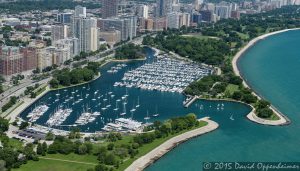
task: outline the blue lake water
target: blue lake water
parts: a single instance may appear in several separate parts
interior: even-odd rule
[[[174,170],[197,171],[202,170],[202,162],[209,161],[300,161],[300,136],[299,132],[300,128],[300,53],[300,31],[290,31],[269,37],[250,48],[239,61],[238,65],[242,73],[243,77],[247,79],[247,83],[257,92],[272,103],[274,106],[291,119],[292,123],[287,126],[265,126],[256,124],[249,121],[243,116],[243,109],[236,110],[232,109],[232,112],[240,114],[239,118],[233,121],[228,120],[223,114],[215,113],[211,115],[212,119],[218,122],[221,126],[215,131],[191,140],[179,146],[170,152],[146,169],[148,171],[170,171]]]
[[[44,125],[51,115],[61,106],[64,108],[72,108],[73,110],[72,114],[61,124],[64,126],[54,127],[55,128],[69,130],[69,125],[73,125],[81,113],[88,108],[91,112],[100,111],[101,115],[93,122],[80,127],[81,131],[88,132],[100,131],[106,123],[111,121],[120,116],[124,109],[122,104],[118,102],[118,107],[122,108],[117,111],[112,110],[116,107],[116,100],[127,94],[129,95],[126,107],[126,115],[121,117],[131,117],[130,110],[139,102],[140,106],[133,114],[133,119],[140,121],[145,122],[144,117],[146,117],[148,111],[150,118],[149,122],[156,120],[165,120],[172,117],[184,115],[193,112],[197,114],[199,118],[201,117],[208,116],[222,118],[223,120],[232,121],[228,118],[233,114],[236,119],[236,124],[240,124],[237,120],[243,120],[244,115],[250,111],[249,107],[243,104],[231,102],[221,102],[199,100],[188,108],[183,108],[183,101],[185,97],[181,94],[175,93],[145,90],[135,88],[115,87],[113,85],[116,81],[120,81],[126,71],[136,68],[146,62],[153,62],[153,52],[151,49],[147,49],[148,61],[140,61],[128,62],[126,67],[117,73],[113,74],[106,71],[119,63],[109,63],[100,69],[101,77],[91,83],[74,87],[49,92],[24,111],[20,116],[25,120],[27,115],[35,106],[42,104],[47,104],[50,108],[45,114],[38,119],[36,123]],[[109,104],[111,104],[110,108],[104,111],[100,109]],[[217,109],[218,103],[221,107],[221,103],[225,104],[223,110]],[[74,104],[74,101],[76,101],[82,97],[82,102]],[[231,121],[223,126],[230,128]],[[64,100],[73,96],[74,98],[67,102]],[[160,113],[158,117],[152,117],[156,112]],[[111,98],[111,94],[116,95],[112,98]],[[99,99],[100,94],[104,96]],[[103,101],[104,98],[108,99],[107,101]],[[100,91],[95,95],[96,91]],[[109,96],[108,92],[112,92]],[[202,105],[202,109],[199,107]]]

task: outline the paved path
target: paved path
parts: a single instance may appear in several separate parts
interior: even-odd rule
[[[141,171],[161,157],[179,144],[188,140],[194,137],[210,132],[218,128],[219,125],[215,122],[211,120],[208,119],[210,118],[204,118],[199,120],[205,120],[209,124],[205,126],[182,134],[172,138],[168,140],[145,155],[134,161],[125,171]]]
[[[40,157],[38,158],[49,160],[61,161],[66,162],[76,163],[80,164],[95,165],[99,165],[96,163],[83,162],[77,161],[68,160],[60,159],[50,158],[44,157]]]

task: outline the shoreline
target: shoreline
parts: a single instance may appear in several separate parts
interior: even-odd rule
[[[88,84],[96,80],[101,77],[101,73],[99,71],[98,74],[96,77],[91,80],[84,82],[68,86],[66,86],[55,88],[50,88],[49,91],[53,91],[65,89],[74,87],[86,84]]]
[[[253,91],[253,95],[254,95],[259,99],[263,99],[263,97],[258,93],[254,91],[251,87],[246,81],[243,77],[238,67],[238,60],[243,56],[246,51],[258,42],[270,36],[282,33],[289,31],[298,30],[300,30],[300,28],[295,28],[291,29],[286,29],[273,32],[264,34],[253,39],[245,46],[233,57],[232,62],[233,72],[234,70],[235,75],[239,76],[243,81],[243,85],[247,88],[251,89]],[[256,115],[254,111],[249,113],[247,116],[248,119],[259,124],[276,126],[279,125],[287,125],[291,122],[288,117],[283,114],[279,111],[272,105],[271,104],[270,108],[274,113],[276,115],[281,119],[277,120],[269,120],[261,118],[260,118]]]
[[[112,59],[111,62],[124,62],[137,61],[141,61],[146,60],[146,57],[142,58],[132,59]]]
[[[187,132],[174,137],[168,140],[162,144],[152,150],[143,156],[140,157],[136,160],[128,167],[124,170],[127,171],[141,171],[148,167],[149,166],[174,148],[175,148],[180,144],[185,142],[190,139],[210,132],[215,130],[219,127],[218,123],[215,122],[211,120],[207,117],[200,119],[209,123],[206,126],[193,130]]]

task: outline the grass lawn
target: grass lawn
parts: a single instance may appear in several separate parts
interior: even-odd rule
[[[230,84],[226,87],[225,93],[226,91],[229,92],[230,96],[231,95],[236,91],[238,91],[239,87],[238,85]]]
[[[245,40],[249,38],[249,35],[243,33],[237,32],[236,32],[240,37],[241,39]]]
[[[12,171],[85,171],[90,168],[94,168],[96,166],[92,165],[85,164],[79,163],[75,163],[62,161],[43,159],[38,160],[40,161],[28,161],[28,163],[24,165],[17,169],[12,169]]]
[[[41,158],[37,161],[28,161],[28,163],[24,165],[23,165],[18,169],[13,169],[13,171],[65,171],[85,171],[90,168],[94,168],[98,163],[97,158],[97,156],[91,155],[79,155],[72,153],[68,155],[58,154],[48,154],[45,156],[41,156]],[[54,160],[48,159],[43,159],[43,157],[47,158],[51,158]],[[60,160],[69,160],[67,161],[58,161]],[[84,162],[82,163],[75,163],[77,162]]]
[[[23,143],[19,140],[14,138],[10,138],[9,140],[9,144],[8,142],[9,146],[10,146],[20,150],[23,149]]]
[[[151,143],[150,144],[146,144],[139,148],[138,147],[139,153],[133,158],[128,158],[124,160],[124,161],[117,170],[122,171],[126,169],[129,166],[137,159],[142,156],[143,156],[149,152],[163,143],[168,140],[176,136],[192,130],[192,129],[190,130],[185,130],[179,133],[174,134],[164,138],[156,139]],[[192,128],[194,129],[202,127],[207,125],[208,123],[204,121],[200,121],[200,123],[198,127]],[[124,138],[120,141],[129,142],[128,139],[124,139]]]
[[[43,157],[58,159],[69,160],[74,161],[85,162],[92,163],[96,163],[96,164],[98,163],[97,156],[91,155],[80,155],[72,153],[67,155],[59,154],[48,154],[45,156]]]
[[[204,36],[200,34],[185,34],[187,35],[183,35],[181,36],[188,37],[195,37],[196,38],[205,40],[210,39],[215,39],[219,40],[219,38],[217,37],[208,36]]]
[[[39,91],[36,91],[36,96],[40,95],[40,94],[46,90],[47,85],[46,85],[42,87],[37,89]]]

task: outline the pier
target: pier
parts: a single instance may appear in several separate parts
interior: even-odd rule
[[[183,102],[184,107],[186,108],[190,106],[193,102],[199,98],[198,96],[194,96],[194,97],[186,99],[187,100]]]

